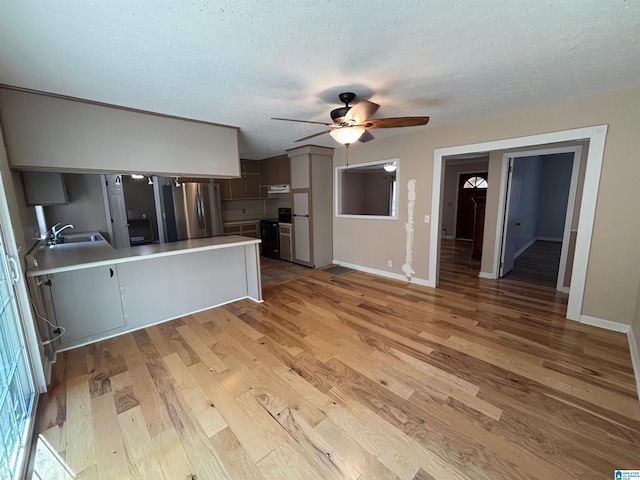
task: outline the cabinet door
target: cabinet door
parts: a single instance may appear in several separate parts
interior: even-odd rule
[[[277,181],[278,177],[277,172],[278,165],[276,156],[275,158],[270,158],[266,160],[267,166],[267,185],[278,185]]]
[[[293,261],[292,244],[291,231],[291,227],[286,226],[280,226],[280,257],[282,260]]]
[[[242,172],[244,173],[255,174],[259,174],[260,172],[260,163],[259,161],[251,160],[242,160]]]
[[[260,180],[259,175],[253,174],[248,174],[243,178],[245,178],[246,198],[260,198]]]
[[[277,184],[290,184],[291,182],[290,161],[289,157],[285,155],[277,158]]]
[[[312,260],[311,233],[311,226],[309,214],[309,193],[305,192],[293,194],[293,220],[294,246],[294,256],[293,261],[307,266],[314,266]]]
[[[24,187],[27,203],[30,205],[64,205],[68,204],[67,192],[63,175],[55,172],[35,172],[27,171],[22,173]]]
[[[120,289],[115,265],[108,266],[96,267],[53,274],[49,274],[51,296],[57,324],[65,328],[65,333],[60,340],[63,345],[76,340],[124,326],[124,319],[120,296]]]
[[[227,179],[218,179],[213,182],[219,185],[220,196],[221,200],[224,200],[231,199],[231,194],[230,181]]]
[[[246,198],[246,194],[245,179],[243,178],[236,179],[230,179],[231,199],[241,199]]]
[[[310,161],[308,155],[302,155],[300,156],[296,156],[291,159],[290,167],[291,171],[291,189],[305,189],[310,188]]]

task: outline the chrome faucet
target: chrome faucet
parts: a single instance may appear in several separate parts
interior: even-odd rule
[[[58,229],[55,227],[57,227],[62,223],[58,223],[52,227],[51,230],[51,239],[53,242],[57,242],[57,241],[60,237],[61,232],[69,228],[74,228],[74,225],[70,224],[68,224]]]

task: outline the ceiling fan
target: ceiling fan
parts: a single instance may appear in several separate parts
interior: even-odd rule
[[[356,141],[367,142],[374,138],[368,129],[393,128],[426,125],[429,120],[429,116],[419,116],[373,119],[369,118],[380,108],[378,104],[362,99],[352,106],[348,106],[356,99],[356,94],[351,92],[342,92],[338,96],[341,102],[345,103],[344,107],[337,108],[331,111],[332,123],[280,118],[271,118],[277,120],[324,125],[331,128],[299,139],[295,142],[307,140],[314,137],[328,133],[338,142],[347,146]]]

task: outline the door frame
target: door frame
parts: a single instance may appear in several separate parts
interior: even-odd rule
[[[457,240],[458,213],[459,200],[460,190],[460,177],[463,175],[468,175],[474,173],[483,173],[475,171],[458,172],[457,176],[456,193],[454,211],[453,238]],[[486,176],[488,177],[488,160],[487,163],[487,169]],[[486,179],[488,183],[488,178]]]
[[[589,144],[582,197],[580,207],[580,220],[577,233],[572,274],[572,286],[569,295],[566,318],[577,321],[581,319],[586,278],[596,206],[597,197],[608,125],[603,125],[573,129],[507,139],[435,149],[431,209],[431,224],[428,286],[436,287],[438,283],[442,202],[444,167],[445,156],[519,148],[571,141],[588,140]]]
[[[510,179],[509,168],[511,159],[567,153],[573,153],[572,168],[563,233],[561,252],[556,290],[566,293],[570,293],[570,288],[564,286],[568,256],[569,243],[576,198],[579,173],[582,160],[583,145],[535,149],[505,153],[502,160],[503,178],[506,182],[501,182],[500,198],[505,202],[503,210],[498,210],[498,220],[496,228],[496,239],[500,239],[500,245],[496,242],[494,254],[494,264],[491,278],[500,278],[500,266],[502,258],[506,231],[505,221],[507,213],[507,197],[510,187]]]

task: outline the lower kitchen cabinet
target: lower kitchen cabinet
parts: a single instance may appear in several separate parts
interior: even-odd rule
[[[280,252],[280,257],[282,260],[293,261],[292,229],[292,224],[284,224],[280,223],[279,226]]]
[[[223,225],[223,235],[240,235],[255,238],[259,238],[259,233],[258,222],[252,222],[248,223],[229,225]]]
[[[57,325],[65,328],[65,333],[60,339],[62,345],[90,336],[124,326],[125,322],[122,307],[119,282],[115,264],[81,269],[47,275],[47,284],[50,291],[51,304]]]

